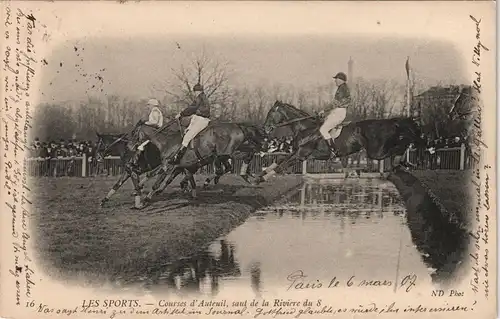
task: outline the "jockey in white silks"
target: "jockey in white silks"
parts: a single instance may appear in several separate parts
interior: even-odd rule
[[[163,127],[163,115],[160,108],[160,102],[156,99],[150,99],[146,104],[151,107],[148,120],[143,123],[145,124],[159,128]],[[135,165],[137,165],[140,155],[144,150],[144,147],[151,141],[148,139],[140,144],[137,148],[133,161]]]
[[[189,144],[197,135],[199,133],[209,125],[210,121],[210,107],[208,99],[204,92],[203,87],[199,82],[193,88],[193,92],[195,96],[194,102],[187,108],[175,116],[178,120],[182,117],[191,116],[190,124],[187,129],[183,138],[181,146],[171,160],[169,164],[179,164],[186,151]]]
[[[330,131],[335,128],[339,125],[345,120],[347,113],[347,108],[351,102],[350,93],[346,83],[347,79],[346,73],[339,72],[334,77],[336,85],[338,86],[336,93],[335,93],[333,109],[329,108],[329,109],[321,112],[321,114],[328,113],[324,122],[320,128],[320,132],[322,136],[326,141],[330,149],[334,156],[337,156],[338,149],[337,148],[334,141],[334,137],[330,135]],[[342,128],[337,128],[338,131]]]

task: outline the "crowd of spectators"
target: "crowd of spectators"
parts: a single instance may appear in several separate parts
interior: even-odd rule
[[[81,141],[71,140],[67,141],[62,139],[58,142],[54,141],[46,142],[42,142],[36,137],[30,146],[29,153],[29,157],[32,158],[46,159],[55,158],[63,158],[80,157],[84,155],[84,154],[89,158],[93,156],[96,147],[95,142],[89,141]]]
[[[30,146],[29,153],[30,158],[48,159],[53,158],[62,158],[81,157],[85,154],[90,159],[94,154],[96,145],[94,141],[88,141],[66,140],[62,139],[58,142],[54,141],[46,142],[42,142],[36,137]],[[293,150],[293,139],[290,137],[283,137],[285,138],[271,140],[268,144],[267,151],[270,153],[280,152],[287,153],[291,153]],[[429,147],[435,146],[437,148],[446,148],[459,147],[462,143],[466,142],[462,137],[446,138],[440,138],[428,141]]]
[[[291,137],[285,137],[280,139],[276,139],[269,141],[267,148],[267,152],[270,153],[280,152],[285,153],[292,153],[293,151],[293,138]]]

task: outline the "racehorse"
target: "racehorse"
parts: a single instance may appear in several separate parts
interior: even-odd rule
[[[103,162],[104,158],[110,154],[117,154],[120,158],[122,167],[124,167],[124,171],[107,195],[101,201],[100,205],[103,206],[118,189],[131,177],[134,184],[134,188],[141,190],[146,181],[160,172],[162,168],[161,163],[161,155],[158,149],[152,144],[148,143],[143,151],[140,155],[138,162],[138,167],[134,168],[136,174],[133,174],[132,167],[128,165],[132,158],[134,152],[128,148],[129,140],[126,133],[120,134],[100,134],[96,132],[98,140],[93,160],[97,162]],[[231,165],[228,161],[228,158],[222,158],[221,161],[216,163],[216,175],[205,180],[204,187],[208,186],[212,180],[217,184],[221,176],[232,169]],[[181,182],[181,188],[185,191],[187,187],[188,178],[187,174]],[[144,179],[138,181],[137,175],[141,175],[146,174]]]
[[[154,185],[143,201],[136,197],[136,208],[144,208],[153,196],[161,192],[182,172],[186,172],[189,181],[193,190],[192,196],[196,198],[196,184],[192,173],[205,165],[216,162],[223,158],[227,158],[239,155],[243,157],[243,164],[240,171],[240,176],[249,184],[249,164],[254,154],[262,149],[265,139],[265,134],[258,126],[244,123],[217,122],[211,124],[197,135],[191,142],[191,146],[186,152],[178,165],[173,166],[173,170],[168,171],[167,167],[171,166],[168,161],[179,147],[183,137],[182,132],[178,129],[173,129],[168,131],[160,130],[145,124],[137,125],[134,133],[140,140],[148,139],[160,150],[164,164],[164,169],[158,176]],[[169,178],[165,181],[168,174],[170,174]]]
[[[372,119],[355,122],[345,122],[341,124],[342,129],[339,134],[335,129],[330,132],[334,134],[336,144],[339,152],[338,156],[343,157],[353,154],[365,149],[369,159],[380,160],[394,156],[394,166],[406,166],[410,164],[403,155],[411,144],[421,147],[426,145],[426,141],[417,122],[411,118],[392,118],[390,119]],[[286,158],[272,165],[262,172],[254,182],[258,184],[268,179],[275,174],[281,172],[297,160],[305,160],[309,158],[330,159],[330,152],[325,140],[321,136],[318,129],[323,122],[319,116],[310,114],[291,105],[277,100],[267,114],[264,125],[265,132],[271,137],[276,130],[287,131],[294,139],[294,151]]]
[[[119,134],[101,134],[97,132],[96,133],[98,140],[93,160],[97,162],[103,162],[104,158],[111,154],[119,154],[121,165],[124,169],[123,173],[105,197],[100,201],[100,206],[103,206],[118,189],[131,177],[136,189],[140,189],[147,179],[148,179],[155,175],[161,167],[161,160],[159,150],[153,145],[147,145],[140,157],[138,163],[140,174],[146,173],[146,178],[140,183],[137,178],[134,177],[130,168],[127,164],[131,159],[133,154],[127,146],[128,140],[127,133]]]

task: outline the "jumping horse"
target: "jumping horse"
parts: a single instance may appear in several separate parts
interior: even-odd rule
[[[330,132],[334,137],[338,152],[337,156],[342,157],[353,154],[365,149],[368,158],[375,160],[381,160],[394,156],[394,166],[403,166],[408,167],[410,164],[404,154],[411,144],[420,147],[427,145],[418,123],[412,118],[391,118],[389,119],[371,119],[354,122],[341,123],[341,130],[334,129]],[[323,121],[318,115],[312,115],[291,105],[277,100],[266,116],[264,127],[266,134],[272,137],[275,130],[287,131],[294,139],[294,151],[287,157],[273,164],[261,173],[253,183],[258,184],[267,180],[272,176],[283,171],[297,160],[305,160],[309,158],[326,159],[330,158],[328,145],[319,132],[319,128]]]
[[[120,177],[108,192],[106,196],[101,200],[100,205],[102,207],[130,177],[134,184],[134,196],[137,190],[142,190],[144,184],[151,178],[158,174],[162,169],[161,153],[155,145],[148,143],[139,158],[137,166],[133,167],[129,164],[135,152],[129,148],[130,139],[128,133],[116,134],[101,134],[96,132],[98,140],[93,159],[94,162],[102,163],[105,157],[114,154],[120,156],[120,163],[124,170]],[[221,158],[221,160],[215,163],[215,176],[209,177],[205,180],[204,187],[208,186],[212,180],[217,184],[221,176],[232,169],[231,165],[228,161],[228,158]],[[188,175],[180,182],[182,190],[187,191]],[[140,182],[137,178],[141,175],[146,175]]]
[[[181,172],[185,172],[192,188],[192,196],[196,198],[196,185],[193,175],[198,169],[209,164],[237,156],[242,157],[243,163],[239,174],[248,184],[251,174],[249,170],[249,164],[254,154],[259,152],[263,147],[265,139],[265,134],[259,126],[243,123],[217,122],[211,124],[197,135],[190,143],[191,147],[186,152],[178,165],[170,165],[169,161],[182,142],[183,134],[179,127],[168,130],[160,130],[140,122],[134,130],[133,134],[136,138],[135,144],[139,140],[149,139],[151,144],[153,144],[160,150],[163,168],[159,173],[152,189],[142,201],[138,194],[136,198],[135,208],[141,209],[147,206],[153,196],[163,191]],[[173,127],[181,125],[177,122],[172,124]],[[135,190],[140,194],[140,189]]]

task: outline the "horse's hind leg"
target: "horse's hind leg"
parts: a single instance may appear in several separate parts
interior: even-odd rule
[[[189,171],[191,170],[185,170],[188,172],[186,173],[190,183],[192,190],[191,189],[191,194],[192,198],[196,198],[197,196],[196,187],[197,189],[196,183],[195,181],[193,172]]]
[[[156,194],[162,193],[166,188],[167,186],[171,184],[176,177],[184,171],[184,170],[179,168],[175,168],[167,180],[162,183],[160,183],[156,189]],[[190,181],[189,180],[189,176],[188,178],[187,174],[183,181],[186,180]]]
[[[219,171],[216,172],[216,176],[214,178],[214,183],[215,185],[218,184],[221,177],[226,174],[232,172],[233,168],[230,162],[230,158],[228,156],[227,158],[225,157],[222,162],[221,161],[222,166]]]
[[[181,182],[180,181],[181,191],[186,192],[188,190],[188,186],[189,178],[187,174],[185,174],[185,175]]]
[[[109,201],[110,197],[126,182],[131,175],[128,171],[125,171],[121,176],[117,182],[112,186],[112,188],[105,197],[101,200],[100,205],[102,208],[106,202]]]

